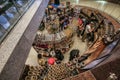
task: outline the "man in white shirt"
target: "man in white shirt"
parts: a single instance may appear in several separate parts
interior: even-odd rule
[[[90,32],[92,32],[91,23],[87,24],[85,28],[85,32],[83,36],[82,40],[84,43],[85,38],[86,40],[86,37],[89,42],[91,35],[90,37]]]
[[[85,31],[87,34],[91,32],[91,24],[87,24],[89,25],[86,25],[86,30]]]

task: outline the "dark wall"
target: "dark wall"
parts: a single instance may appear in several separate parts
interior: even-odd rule
[[[103,65],[92,70],[91,71],[94,75],[96,79],[97,80],[108,80],[106,79],[110,76],[109,75],[110,72],[115,73],[118,78],[118,80],[120,80],[120,58],[118,59],[117,59],[113,61],[112,61],[109,63]]]
[[[104,61],[101,63],[95,68],[91,70],[94,75],[95,76],[97,80],[107,80],[108,77],[110,72],[115,73],[118,78],[118,80],[120,80],[120,40],[117,45],[113,50],[111,53],[112,55]]]

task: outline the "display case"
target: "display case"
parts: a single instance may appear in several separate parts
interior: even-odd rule
[[[11,30],[20,19],[32,4],[35,0],[0,0],[0,43],[1,43]]]

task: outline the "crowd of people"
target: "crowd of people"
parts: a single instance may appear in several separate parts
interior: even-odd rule
[[[91,14],[91,19],[88,19],[82,16],[81,15],[81,10],[80,8],[72,7],[67,7],[61,8],[59,7],[55,8],[51,6],[50,6],[46,9],[45,14],[44,21],[41,22],[44,23],[48,23],[48,25],[51,25],[54,30],[56,30],[56,28],[60,29],[57,31],[61,31],[71,26],[68,25],[74,24],[73,21],[74,18],[76,18],[78,22],[78,24],[76,25],[79,25],[74,27],[77,27],[77,31],[76,29],[77,35],[79,38],[80,36],[83,42],[86,40],[89,42],[93,42],[94,40],[94,35],[95,27],[96,27],[93,21],[92,20],[93,14]],[[45,26],[48,28],[50,26]],[[57,19],[58,21],[58,22],[56,21]]]
[[[94,40],[94,34],[95,26],[93,22],[87,19],[80,16],[79,15],[78,22],[78,29],[77,33],[78,35],[76,36],[81,37],[81,38],[84,43],[85,39],[89,42],[93,42]]]
[[[55,8],[50,6],[49,5],[45,12],[44,22],[46,23],[50,23],[48,24],[52,25],[53,28],[56,28],[58,26],[56,24],[58,24],[59,29],[59,31],[66,29],[71,22],[72,22],[73,18],[74,9],[73,8],[69,8],[63,7],[64,8],[59,7]],[[58,21],[58,23],[56,21],[57,19]]]

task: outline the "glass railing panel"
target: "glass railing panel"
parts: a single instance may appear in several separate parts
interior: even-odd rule
[[[0,44],[1,42],[8,34],[15,25],[20,19],[23,15],[25,13],[35,0],[0,0]]]

